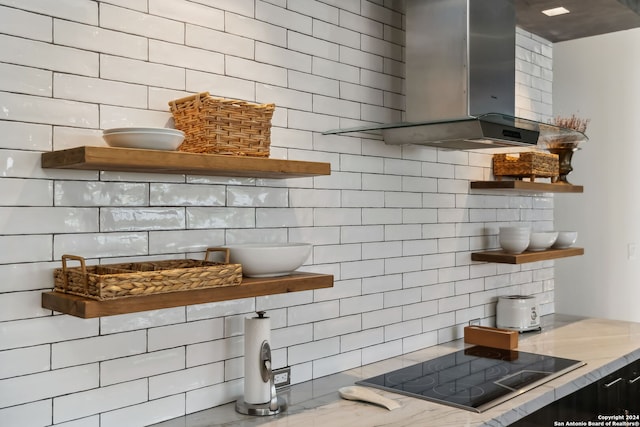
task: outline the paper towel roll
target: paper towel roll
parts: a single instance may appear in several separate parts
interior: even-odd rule
[[[245,338],[244,368],[245,372],[244,381],[244,402],[252,404],[262,404],[271,401],[271,394],[270,381],[264,382],[261,373],[261,346],[264,341],[270,342],[270,319],[267,317],[256,317],[252,318],[245,318]]]

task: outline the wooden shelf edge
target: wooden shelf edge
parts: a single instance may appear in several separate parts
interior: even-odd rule
[[[543,251],[526,251],[520,254],[511,254],[501,250],[480,252],[471,253],[471,259],[474,261],[479,261],[500,263],[517,264],[527,263],[583,255],[584,253],[584,248],[572,247],[571,248],[561,249],[551,249]]]
[[[572,185],[553,183],[533,182],[518,180],[509,180],[505,181],[472,181],[469,188],[474,189],[501,190],[529,191],[542,192],[565,193],[581,193],[584,191],[584,187],[580,185]]]
[[[253,297],[333,287],[333,275],[297,272],[287,276],[268,278],[243,278],[241,285],[235,286],[201,289],[152,295],[131,297],[100,301],[74,295],[51,291],[42,293],[42,307],[48,309],[81,318],[92,318],[167,308]]]
[[[41,153],[41,164],[42,168],[134,172],[161,173],[262,178],[279,179],[330,175],[330,163],[292,160],[190,153],[174,151],[147,150],[94,146],[82,146],[68,149]]]

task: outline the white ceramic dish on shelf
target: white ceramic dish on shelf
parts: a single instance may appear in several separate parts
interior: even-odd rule
[[[107,129],[103,131],[103,137],[108,145],[112,147],[162,150],[169,151],[176,150],[184,140],[184,132],[175,129],[163,128],[150,128],[132,127],[130,128],[119,128]]]
[[[558,236],[558,232],[550,231],[552,232],[532,232],[530,236],[530,243],[526,250],[533,251],[540,251],[548,249],[554,244]]]
[[[230,262],[242,264],[243,275],[249,277],[275,277],[289,275],[303,264],[308,258],[311,251],[312,245],[307,243],[248,243],[244,244],[239,244],[225,245],[225,247],[230,249]]]
[[[517,227],[500,227],[498,237],[499,243],[501,247],[505,252],[513,254],[520,254],[528,247],[530,239],[530,229],[527,227]]]
[[[578,233],[577,231],[559,231],[558,236],[555,242],[552,247],[559,249],[565,249],[570,247],[574,245],[577,239]]]

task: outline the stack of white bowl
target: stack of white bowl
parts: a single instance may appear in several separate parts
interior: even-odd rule
[[[506,253],[519,254],[526,250],[530,242],[530,228],[521,226],[512,226],[510,227],[500,227],[498,237],[500,246]]]

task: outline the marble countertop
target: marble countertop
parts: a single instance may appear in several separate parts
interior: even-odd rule
[[[341,387],[354,384],[357,380],[377,375],[440,356],[467,347],[461,340],[425,349],[293,386],[288,389],[279,391],[279,396],[284,396],[289,404],[287,411],[279,415],[268,417],[254,417],[237,414],[233,403],[159,423],[156,427],[205,427],[222,425],[231,427],[262,426],[274,427],[315,426],[405,426],[425,425],[434,426],[505,426],[595,381],[640,358],[640,324],[613,320],[571,317],[556,314],[544,318],[542,332],[521,334],[518,350],[584,361],[586,365],[572,371],[479,414],[381,390],[377,392],[398,402],[403,406],[393,411],[369,404],[341,399],[337,390]]]

